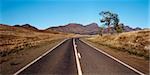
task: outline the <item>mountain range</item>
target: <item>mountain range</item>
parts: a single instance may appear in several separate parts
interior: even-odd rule
[[[93,23],[86,25],[79,24],[75,23],[70,23],[68,24],[63,26],[51,27],[45,30],[49,30],[63,32],[71,33],[80,34],[90,34],[91,35],[98,34],[100,30],[100,28],[97,23]],[[138,28],[134,28],[127,26],[126,26],[122,24],[121,24],[123,28],[124,32],[134,31],[139,30],[141,30],[141,28],[137,27]],[[103,31],[103,33],[108,33],[108,28],[105,28]],[[112,26],[111,29],[112,31],[110,32],[115,32],[114,28]]]
[[[69,23],[69,24],[61,26],[51,27],[48,28],[43,30],[39,30],[39,29],[29,24],[19,25],[9,26],[12,27],[16,27],[21,29],[21,28],[35,31],[50,32],[54,32],[59,33],[57,32],[72,33],[78,34],[93,35],[98,34],[100,30],[100,28],[97,23],[93,23],[86,25],[84,25],[76,23]],[[134,28],[127,26],[126,26],[122,24],[124,31],[125,32],[133,31],[137,30],[141,30],[141,28],[137,27],[138,28]],[[106,27],[104,30],[104,33],[108,33],[108,29]],[[115,32],[114,28],[112,26],[111,28],[112,32]],[[8,26],[10,25],[5,25]],[[2,23],[1,25],[3,25]]]

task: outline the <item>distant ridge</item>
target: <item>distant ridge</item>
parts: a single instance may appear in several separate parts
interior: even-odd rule
[[[64,32],[69,33],[82,34],[96,34],[100,31],[99,30],[98,24],[94,23],[89,24],[85,26],[81,24],[73,23],[69,23],[69,24],[62,26],[55,27],[51,27],[45,30],[50,30]]]
[[[22,25],[14,25],[14,27],[20,27],[29,29],[34,30],[39,30],[37,28],[29,24],[24,24]]]
[[[100,28],[97,23],[93,23],[86,25],[79,24],[75,23],[70,23],[68,24],[63,26],[51,27],[45,30],[48,30],[46,31],[50,30],[62,32],[70,33],[81,34],[85,34],[94,35],[99,33],[100,29]],[[134,28],[127,26],[126,26],[122,24],[119,25],[122,25],[124,32],[136,31],[137,30],[142,30],[142,29],[138,27]],[[102,31],[105,33],[108,33],[108,28],[106,28]],[[111,32],[115,32],[114,28],[112,26],[111,28]]]

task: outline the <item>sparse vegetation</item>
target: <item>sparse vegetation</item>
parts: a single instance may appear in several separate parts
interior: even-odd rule
[[[56,39],[63,37],[61,36],[56,35],[58,36],[56,36],[52,34],[47,35],[49,34],[45,35],[40,35],[28,37],[19,37],[21,36],[17,37],[19,36],[5,35],[1,35],[0,40],[1,40],[0,47],[0,55],[1,57],[9,55],[10,53],[14,53],[28,47],[32,47],[36,46],[41,43],[44,42],[50,41],[49,42]],[[3,38],[4,36],[5,38],[6,39]]]
[[[3,57],[8,55],[12,53],[15,53],[19,51],[25,49],[23,48],[33,47],[39,45],[41,43],[46,42],[50,42],[54,40],[59,39],[66,37],[68,37],[71,35],[69,34],[65,34],[54,31],[55,32],[51,31],[37,31],[28,29],[15,27],[0,25],[0,42],[1,40],[0,45],[0,56]]]
[[[91,38],[88,38],[89,41],[102,45],[109,46],[109,47],[117,49],[117,50],[127,52],[127,53],[141,57],[144,57],[145,59],[149,59],[150,49],[150,30],[139,30],[141,31],[126,32],[119,34],[107,35],[107,34],[103,36],[98,36],[98,35]]]

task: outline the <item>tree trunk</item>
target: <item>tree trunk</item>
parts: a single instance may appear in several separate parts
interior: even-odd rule
[[[108,32],[110,35],[110,25],[108,25]]]

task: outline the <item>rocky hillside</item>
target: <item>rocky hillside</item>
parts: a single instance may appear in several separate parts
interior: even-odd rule
[[[70,33],[81,34],[97,34],[99,30],[98,24],[94,23],[89,24],[84,26],[85,25],[75,23],[71,23],[63,26],[54,27],[51,27],[45,30],[49,31],[50,30],[57,31]]]

